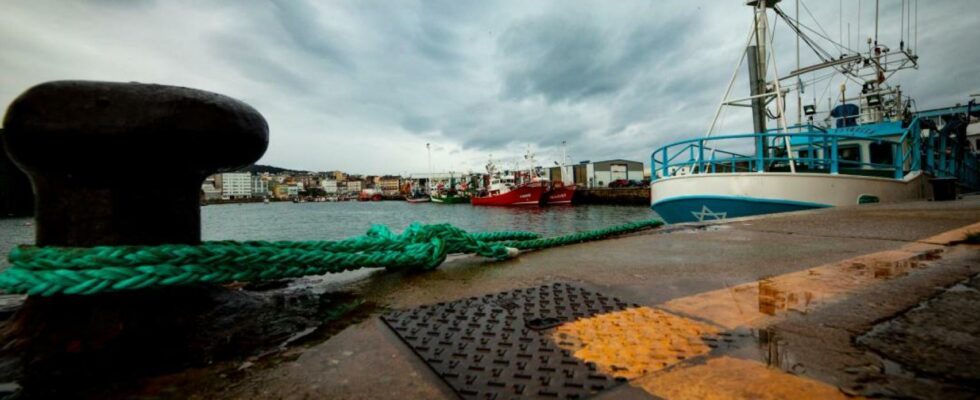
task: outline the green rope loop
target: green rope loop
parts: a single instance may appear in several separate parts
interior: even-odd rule
[[[151,246],[97,246],[84,248],[19,246],[11,251],[8,258],[11,266],[0,274],[0,288],[10,293],[48,296],[58,294],[85,295],[103,292],[200,283],[220,283],[270,280],[340,272],[365,268],[407,269],[425,271],[437,268],[449,254],[468,253],[499,260],[515,256],[518,250],[533,250],[595,240],[656,227],[664,224],[658,220],[650,220],[544,239],[534,232],[494,232],[470,233],[449,224],[411,224],[399,235],[382,225],[373,225],[365,235],[336,241],[211,241],[196,245],[175,244]]]

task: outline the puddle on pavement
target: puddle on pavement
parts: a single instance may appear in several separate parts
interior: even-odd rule
[[[890,279],[901,277],[927,266],[927,262],[941,257],[943,249],[934,245],[914,244],[899,250],[876,253],[841,262],[778,276],[764,277],[757,281],[669,301],[657,307],[638,307],[577,320],[558,327],[553,335],[553,340],[578,358],[595,364],[605,373],[630,380],[631,384],[657,396],[668,398],[803,398],[846,398],[837,387],[806,377],[806,366],[789,351],[785,339],[776,331],[769,327],[790,313],[804,315],[857,291]]]
[[[661,307],[680,315],[694,316],[716,324],[726,329],[733,329],[741,326],[759,328],[767,326],[776,318],[788,312],[806,314],[819,307],[840,299],[845,295],[885,280],[902,276],[923,267],[923,263],[941,257],[942,248],[933,247],[921,251],[909,250],[900,250],[881,252],[837,263],[772,277],[764,277],[757,281],[728,287],[713,291],[668,301]]]

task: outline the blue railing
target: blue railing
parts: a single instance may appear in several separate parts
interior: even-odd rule
[[[691,174],[706,174],[722,172],[763,172],[778,168],[788,168],[791,161],[797,168],[812,172],[840,173],[842,168],[859,168],[863,170],[879,170],[894,171],[893,178],[902,179],[906,169],[915,170],[919,168],[917,158],[910,156],[916,153],[917,145],[907,129],[899,140],[891,140],[869,137],[828,133],[815,131],[816,127],[808,126],[811,131],[804,133],[781,133],[775,132],[739,134],[682,140],[660,148],[651,154],[652,179],[674,176],[684,168]],[[892,145],[892,163],[875,163],[850,160],[843,160],[838,157],[840,145],[845,141],[849,144],[857,142],[866,142]],[[746,141],[751,140],[756,152],[752,156],[718,149],[718,142]],[[772,154],[764,154],[759,144],[764,142],[774,150]],[[792,154],[785,154],[786,140],[791,140]],[[805,150],[807,157],[799,157],[794,154]]]
[[[652,179],[674,176],[684,169],[689,174],[708,174],[724,172],[749,172],[786,171],[792,162],[795,169],[810,173],[851,174],[866,175],[875,171],[888,171],[894,179],[902,179],[907,171],[923,171],[937,177],[955,177],[961,185],[973,190],[980,190],[980,156],[962,148],[965,144],[958,143],[944,130],[930,130],[928,135],[923,137],[921,123],[922,119],[941,115],[933,113],[912,120],[903,130],[894,133],[900,137],[896,140],[828,132],[812,125],[800,125],[787,128],[807,132],[789,133],[772,130],[764,133],[748,133],[681,140],[658,149],[651,154]],[[891,145],[892,159],[890,163],[876,163],[839,159],[841,143],[848,145],[864,142]],[[740,141],[751,142],[756,154],[748,155],[719,149],[718,143]],[[772,150],[771,154],[763,154],[763,142]],[[790,140],[791,153],[786,153],[786,140]],[[795,156],[804,151],[807,157]],[[963,111],[957,108],[950,111]]]

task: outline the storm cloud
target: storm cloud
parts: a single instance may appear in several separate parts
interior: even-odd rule
[[[572,160],[626,158],[648,162],[650,151],[669,141],[700,135],[704,133],[743,49],[753,12],[740,1],[529,2],[525,1],[329,2],[294,0],[236,2],[150,1],[111,1],[69,2],[15,0],[6,3],[0,22],[0,103],[5,105],[33,84],[58,78],[151,82],[200,88],[233,96],[254,105],[270,122],[271,144],[261,163],[299,169],[404,174],[426,169],[426,143],[433,143],[433,165],[440,170],[479,170],[489,154],[505,163],[518,159],[530,144],[543,165],[557,159],[559,144],[566,140]],[[980,89],[980,47],[969,35],[978,13],[970,0],[932,2],[920,8],[916,46],[921,57],[920,70],[899,74],[895,81],[925,109],[965,101]],[[872,31],[871,1],[862,9],[859,35],[857,1],[842,5],[810,0],[800,19],[813,29],[857,48]],[[882,1],[880,40],[897,49],[900,36],[901,1]],[[795,44],[782,21],[777,24],[778,69],[785,74],[795,66]],[[725,112],[724,130],[744,131],[750,127],[747,113]],[[808,86],[805,98],[837,90],[839,79]],[[805,51],[801,63],[813,63],[817,58]],[[795,2],[783,2],[783,8],[792,15]],[[744,74],[735,91],[745,95]]]

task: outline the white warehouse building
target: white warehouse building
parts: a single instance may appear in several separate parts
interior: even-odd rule
[[[225,199],[237,199],[250,198],[253,192],[251,174],[247,172],[240,172],[238,173],[223,173],[220,175],[222,198]]]

